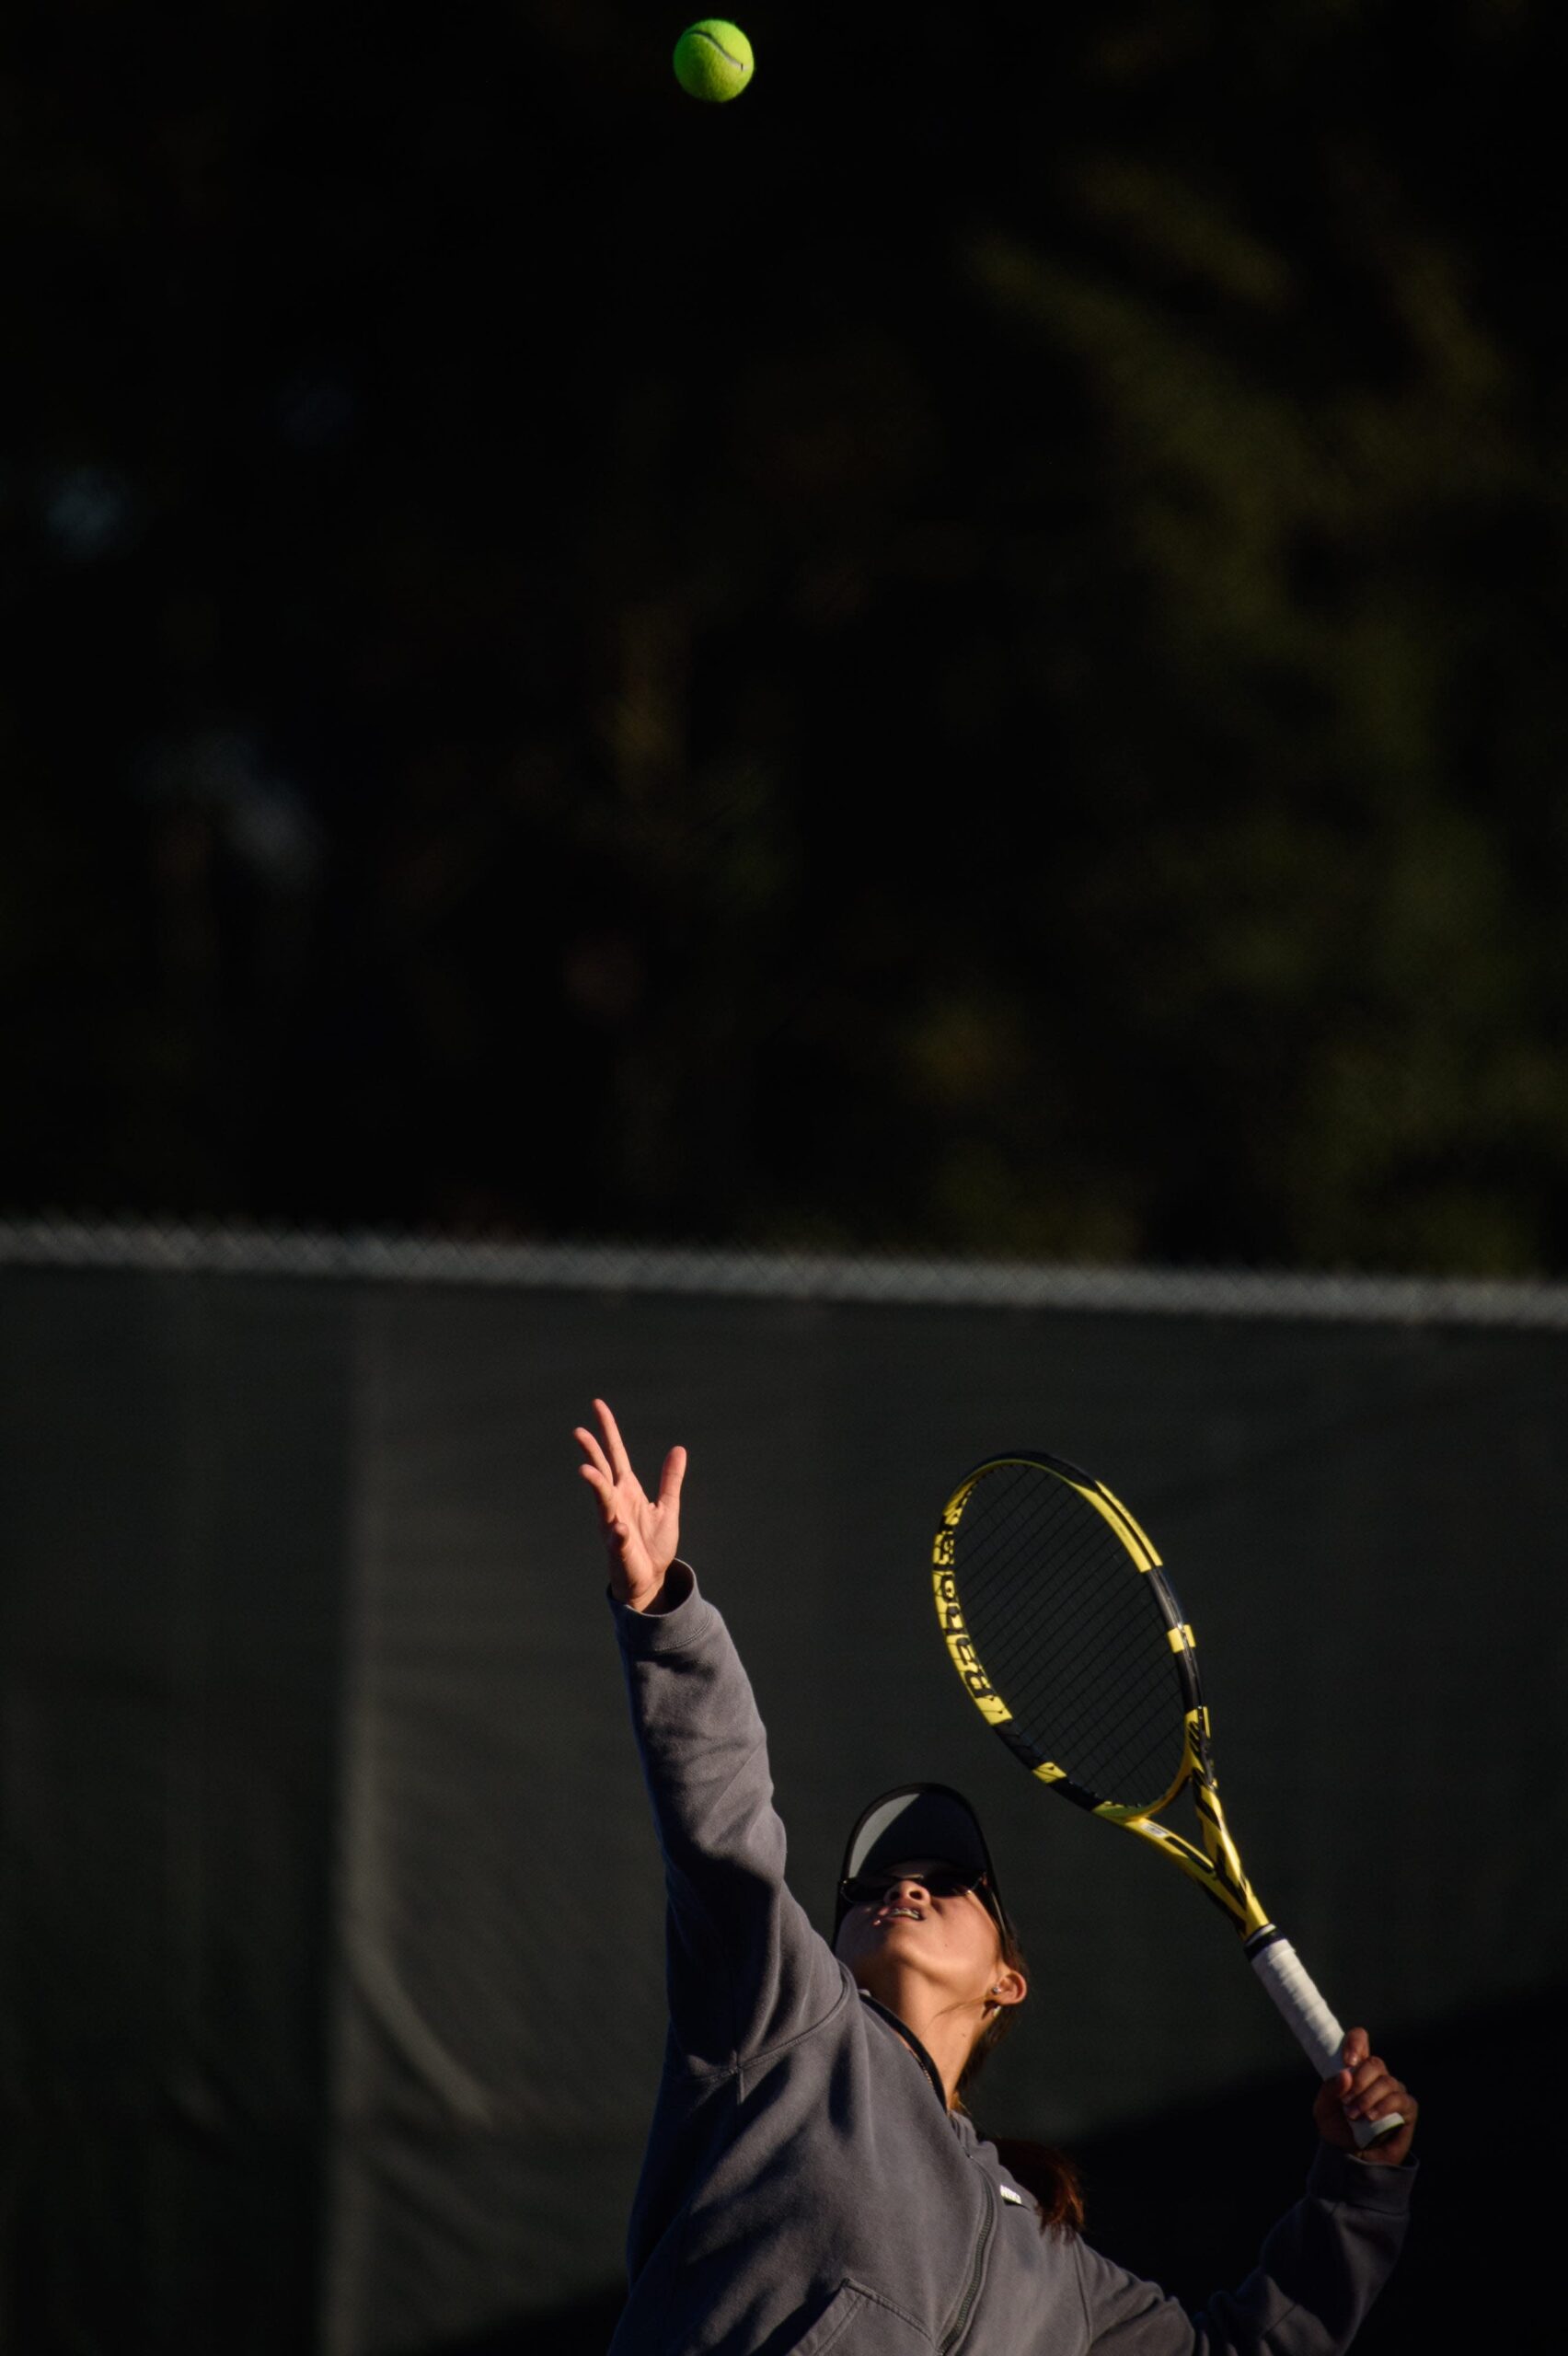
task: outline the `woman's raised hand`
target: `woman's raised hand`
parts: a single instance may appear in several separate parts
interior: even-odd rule
[[[611,1591],[617,1600],[639,1611],[648,1610],[660,1595],[678,1545],[680,1492],[686,1463],[686,1450],[677,1445],[664,1460],[657,1497],[651,1502],[633,1472],[615,1419],[605,1402],[594,1400],[601,1437],[580,1426],[574,1435],[584,1453],[579,1470],[598,1498],[602,1531],[609,1560]]]

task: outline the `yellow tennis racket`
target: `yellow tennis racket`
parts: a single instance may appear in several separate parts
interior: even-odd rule
[[[1103,1483],[1050,1454],[1020,1451],[988,1459],[970,1472],[948,1501],[937,1532],[933,1555],[936,1606],[952,1662],[981,1715],[1019,1759],[1047,1786],[1171,1859],[1233,1923],[1253,1968],[1320,2075],[1330,2078],[1342,2067],[1343,2032],[1291,1946],[1267,1916],[1247,1879],[1219,1801],[1193,1635],[1150,1540]],[[1197,1817],[1197,1843],[1160,1820],[1186,1789]],[[1401,2117],[1352,2122],[1361,2147],[1396,2131]]]

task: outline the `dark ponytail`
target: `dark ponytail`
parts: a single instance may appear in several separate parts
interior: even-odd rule
[[[1063,2239],[1082,2232],[1086,2209],[1078,2173],[1073,2162],[1057,2149],[1027,2140],[1000,2138],[993,2140],[1003,2166],[1034,2200],[1043,2233],[1050,2229]]]

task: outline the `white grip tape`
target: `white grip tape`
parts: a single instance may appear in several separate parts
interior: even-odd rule
[[[1253,1968],[1321,2077],[1334,2076],[1343,2066],[1343,2031],[1288,1940],[1277,1937],[1251,1957]],[[1373,2121],[1358,2119],[1350,2122],[1356,2145],[1363,2148],[1404,2122],[1399,2114],[1390,2114]]]
[[[1287,1939],[1273,1940],[1252,1958],[1254,1969],[1321,2077],[1332,2076],[1343,2065],[1343,2031]]]

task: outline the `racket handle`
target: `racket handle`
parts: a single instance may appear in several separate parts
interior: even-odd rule
[[[1343,2068],[1343,2031],[1288,1940],[1276,1934],[1249,1952],[1253,1968],[1320,2076],[1328,2080]],[[1355,2142],[1362,2149],[1393,2132],[1405,2122],[1397,2112],[1371,2120],[1361,2119],[1349,2122]]]

